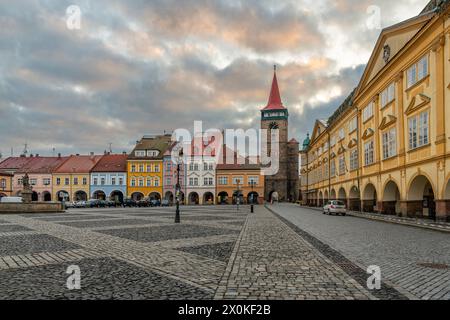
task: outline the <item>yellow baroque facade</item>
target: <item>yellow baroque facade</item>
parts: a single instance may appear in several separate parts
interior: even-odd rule
[[[144,198],[148,198],[161,199],[163,192],[163,160],[127,160],[127,173],[128,185],[127,189],[128,197],[137,200]]]
[[[350,210],[372,211],[402,216],[430,218],[450,222],[450,20],[449,5],[423,13],[418,16],[383,30],[357,88],[328,120],[317,120],[311,138],[305,141],[301,156],[301,191],[303,204],[321,206],[329,199],[339,199],[345,201]]]

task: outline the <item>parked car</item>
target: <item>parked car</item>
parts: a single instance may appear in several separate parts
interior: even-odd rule
[[[98,207],[99,205],[99,200],[95,199],[91,199],[86,202],[86,206],[87,208],[91,208]]]
[[[116,205],[115,201],[109,200],[106,201],[106,206],[111,207],[116,207]]]
[[[347,211],[346,208],[346,206],[344,202],[337,200],[330,200],[323,208],[323,213],[331,215],[332,214],[345,216]]]
[[[75,207],[78,208],[86,208],[86,201],[79,201],[75,202]]]
[[[169,207],[170,205],[170,204],[169,200],[165,199],[163,201],[162,199],[161,206],[164,207]]]
[[[157,207],[161,206],[161,201],[156,199],[152,199],[151,201],[150,199],[150,206],[153,207]]]
[[[125,199],[123,203],[123,206],[126,207],[136,207],[137,205],[136,201],[132,199]]]
[[[137,201],[137,206],[140,207],[148,207],[150,206],[150,202],[149,201],[145,199],[140,199],[142,200]]]
[[[5,203],[21,203],[23,202],[23,198],[21,197],[2,197],[1,199],[0,197],[0,202]]]
[[[65,208],[76,208],[76,203],[74,202],[67,201],[69,202],[65,202]]]

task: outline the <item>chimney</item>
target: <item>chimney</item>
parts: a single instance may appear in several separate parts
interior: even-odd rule
[[[36,154],[36,157],[39,157],[39,154]]]
[[[127,155],[127,152],[125,151],[122,152],[123,155]]]
[[[94,152],[90,152],[90,156],[94,156]]]
[[[58,153],[58,158],[61,158],[61,153]]]
[[[76,156],[80,156],[80,154],[76,154]]]

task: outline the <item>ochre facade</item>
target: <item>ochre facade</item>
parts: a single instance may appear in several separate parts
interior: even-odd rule
[[[340,199],[346,202],[349,209],[378,212],[403,216],[432,218],[443,221],[450,220],[450,32],[449,7],[444,6],[438,10],[422,13],[416,17],[383,30],[358,87],[327,121],[317,121],[313,134],[301,153],[302,162],[301,173],[301,190],[303,204],[322,206],[328,199]]]

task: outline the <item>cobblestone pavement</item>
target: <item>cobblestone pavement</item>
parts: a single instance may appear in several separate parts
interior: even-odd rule
[[[399,290],[408,294],[417,299],[437,299],[450,300],[450,235],[447,233],[395,224],[347,216],[345,217],[324,215],[320,212],[290,204],[280,204],[269,207],[298,228],[298,232],[306,238],[310,237],[338,252],[365,270],[370,265],[380,266],[383,280]]]
[[[12,215],[2,215],[0,225],[0,299],[212,299],[247,214],[248,207],[236,212],[235,207],[204,207],[200,208],[182,207],[182,224],[174,225],[174,208],[137,208],[68,210],[66,214]],[[66,282],[69,275],[66,271],[70,265],[79,265],[81,273],[81,290],[67,290]]]
[[[365,288],[367,275],[361,267],[360,257],[365,255],[358,232],[352,242],[353,231],[346,229],[342,238],[345,243],[359,242],[352,246],[353,254],[329,244],[337,228],[334,223],[328,223],[329,232],[328,239],[310,228],[322,229],[325,220],[304,222],[292,220],[289,216],[297,217],[298,208],[287,206],[279,207],[283,212],[280,217],[259,205],[253,215],[245,205],[238,213],[234,206],[205,206],[201,207],[182,207],[181,225],[174,225],[174,208],[71,209],[65,214],[13,215],[2,215],[0,221],[0,299],[252,299],[405,299],[411,297],[387,282],[383,282],[383,290],[374,292]],[[67,268],[72,265],[80,266],[81,273],[81,290],[68,290],[66,284],[68,276]],[[392,274],[408,269],[410,265],[398,264],[388,258],[402,256],[397,252],[387,252],[383,272],[389,268]],[[436,299],[441,283],[440,277],[447,270],[439,270],[427,284],[439,283],[425,293]],[[438,247],[444,246],[445,238],[429,238],[436,244],[435,251],[427,249],[429,256],[446,257]],[[413,233],[402,242],[421,241],[420,247],[429,239],[425,236],[417,239]],[[307,212],[300,215],[324,218],[321,214]],[[431,274],[436,270],[425,267],[414,267],[418,270],[427,269]],[[366,221],[368,228],[377,223]],[[431,259],[420,259],[425,264]],[[422,255],[422,250],[412,254]]]

